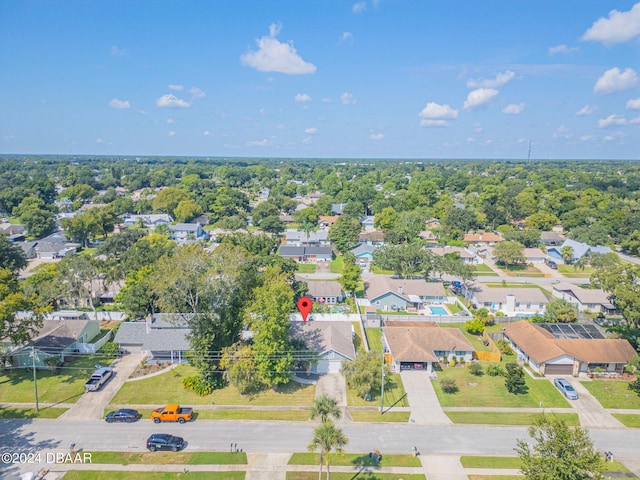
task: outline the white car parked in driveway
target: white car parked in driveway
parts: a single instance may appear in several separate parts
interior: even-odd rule
[[[554,379],[555,386],[560,390],[567,399],[573,400],[577,400],[579,397],[577,392],[569,382],[561,378]]]

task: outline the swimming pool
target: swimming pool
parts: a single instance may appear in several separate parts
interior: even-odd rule
[[[432,315],[449,315],[449,313],[444,307],[438,306],[428,306],[429,310],[430,310]]]

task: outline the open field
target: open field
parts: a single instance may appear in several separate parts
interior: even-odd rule
[[[165,373],[142,380],[125,383],[113,399],[111,404],[136,404],[163,405],[170,401],[184,405],[212,404],[219,405],[297,406],[311,406],[315,393],[315,385],[301,385],[293,382],[281,387],[276,391],[269,389],[254,395],[240,395],[235,387],[229,386],[215,391],[210,395],[201,397],[189,390],[183,388],[181,384],[182,378],[196,374],[195,368],[187,365],[181,365]],[[167,392],[173,392],[171,398],[167,398]]]
[[[599,401],[604,408],[619,409],[640,409],[640,396],[628,389],[629,382],[618,380],[593,380],[589,381],[581,382],[584,387]]]

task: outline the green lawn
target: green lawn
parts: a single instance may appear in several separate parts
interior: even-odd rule
[[[451,378],[455,380],[459,391],[454,394],[446,394],[442,391],[439,380],[432,382],[440,403],[444,407],[538,407],[541,401],[545,407],[569,407],[568,403],[556,388],[549,381],[532,379],[529,375],[525,374],[525,379],[528,389],[527,393],[517,395],[509,393],[504,385],[504,377],[492,377],[487,375],[479,376],[472,375],[467,368],[445,368],[437,373],[439,378]],[[488,364],[482,361],[483,368]]]
[[[486,468],[509,469],[519,469],[521,465],[521,461],[519,457],[493,456],[460,456],[460,462],[464,468]]]
[[[9,407],[7,408],[0,408],[0,419],[19,418],[36,418],[53,419],[58,417],[68,410],[67,408],[41,407],[37,413],[35,408],[15,408]]]
[[[300,263],[298,263],[296,272],[301,274],[314,273],[316,272],[317,266],[316,264]]]
[[[541,271],[534,267],[527,265],[508,265],[506,266],[501,266],[501,268],[506,274],[510,276],[521,277],[544,277],[545,275]]]
[[[356,335],[355,336],[353,340],[354,340],[354,345],[356,352],[365,351],[364,341],[363,341],[361,328],[360,323],[361,322],[352,322],[352,325]]]
[[[421,461],[412,455],[383,455],[382,459],[379,464],[370,459],[368,454],[331,454],[330,465],[335,466],[359,466],[363,465],[368,466],[395,467],[421,467]],[[319,453],[299,452],[292,455],[288,463],[290,465],[318,465],[319,459]]]
[[[145,452],[132,453],[124,452],[91,452],[91,459],[93,464],[117,464],[121,465],[138,464],[182,464],[186,465],[237,464],[247,464],[247,460],[246,453],[241,452],[237,453],[223,452]]]
[[[534,413],[492,412],[445,412],[448,417],[455,423],[460,424],[476,424],[499,425],[532,425],[540,414]],[[561,418],[568,426],[580,426],[578,414],[552,414],[556,417]]]
[[[632,428],[640,428],[640,415],[636,414],[614,414],[612,415],[627,427]]]
[[[470,480],[523,480],[524,478],[523,476],[503,475],[469,475],[468,478]]]
[[[352,480],[356,479],[367,480],[426,480],[426,477],[422,474],[407,474],[377,473],[366,473],[358,476],[357,472],[343,473],[331,472],[330,478],[333,480]],[[314,471],[306,472],[286,472],[286,480],[318,480],[318,470]],[[323,479],[326,478],[326,468],[323,468]]]
[[[217,409],[213,410],[207,409],[204,409],[195,411],[194,420],[248,420],[303,421],[309,420],[310,410],[297,409],[275,410],[254,410],[232,409]],[[143,419],[149,419],[153,409],[138,409],[139,413],[141,414]],[[114,409],[105,409],[105,414],[110,411]]]
[[[331,273],[342,274],[343,272],[344,263],[343,260],[343,256],[339,255],[337,255],[335,259],[330,262],[330,271]]]
[[[475,269],[474,274],[476,276],[500,276],[495,271],[485,264],[476,264],[478,265],[474,265]]]
[[[301,385],[293,382],[281,387],[276,391],[269,389],[254,395],[240,395],[235,387],[230,386],[215,391],[209,396],[201,397],[181,386],[182,378],[196,374],[196,369],[187,365],[181,365],[165,373],[142,380],[131,382],[126,382],[110,403],[115,404],[137,404],[164,405],[170,402],[178,403],[186,406],[202,404],[230,405],[297,406],[311,406],[315,393],[315,385]]]
[[[108,364],[103,356],[83,355],[61,368],[59,374],[51,370],[38,370],[37,377],[38,398],[40,402],[49,402],[53,403],[62,402],[74,403],[84,392],[84,384],[95,369],[95,364],[99,362]],[[0,371],[0,403],[23,402],[35,401],[34,390],[33,373],[26,370],[17,368],[8,370]]]
[[[604,408],[621,409],[640,409],[640,397],[632,391],[628,389],[629,382],[618,380],[593,380],[582,382],[582,384],[601,404]]]
[[[483,342],[482,335],[475,335],[470,333],[464,328],[464,324],[461,323],[457,324],[442,324],[442,327],[447,328],[456,328],[460,330],[468,341],[470,342],[476,351],[492,351],[489,347],[485,346]]]
[[[370,350],[380,352],[382,351],[382,333],[381,329],[377,328],[365,328],[365,335],[366,335]]]
[[[187,476],[182,472],[148,472],[124,471],[94,471],[88,470],[84,471],[70,470],[61,478],[64,480],[176,480],[186,478],[193,480],[244,480],[247,472],[241,471],[213,472],[188,472]]]
[[[378,410],[374,411],[364,410],[349,410],[349,413],[354,422],[387,422],[408,423],[410,416],[410,412],[405,412],[389,411],[381,415]]]
[[[394,406],[408,407],[408,401],[405,395],[405,391],[399,374],[389,374],[385,377],[384,404],[385,408],[389,407],[396,402],[399,402]],[[348,388],[347,391],[347,404],[350,406],[380,406],[380,393],[378,390],[370,392],[371,397],[371,401],[367,401],[361,397],[357,395],[356,391]]]
[[[386,275],[392,275],[395,273],[391,270],[385,270],[372,264],[371,267],[371,273],[375,274]]]

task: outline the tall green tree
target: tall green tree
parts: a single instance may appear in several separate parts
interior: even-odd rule
[[[5,236],[0,234],[0,269],[7,269],[13,272],[16,272],[27,266],[27,261],[25,253],[20,246],[9,241]]]
[[[348,443],[348,439],[341,429],[337,428],[333,422],[330,420],[323,423],[314,430],[314,437],[308,447],[310,451],[314,451],[320,448],[319,463],[319,480],[322,478],[322,473],[323,461],[326,462],[326,468],[327,470],[326,479],[330,480],[330,455],[334,450],[339,454]]]
[[[519,364],[515,363],[507,363],[506,365],[505,386],[510,393],[515,394],[519,394],[524,393],[527,389],[525,380],[524,375],[524,370]]]
[[[255,362],[255,354],[252,345],[240,342],[238,342],[233,345],[223,349],[220,363],[220,367],[225,371],[225,375],[228,381],[242,394],[247,394],[261,390],[264,386]]]
[[[423,249],[419,243],[414,242],[397,245],[384,245],[373,252],[373,260],[375,265],[383,269],[392,271],[396,274],[405,278],[424,272],[427,264],[433,255]]]
[[[496,243],[494,249],[494,254],[497,262],[507,265],[512,265],[523,262],[525,261],[524,250],[524,246],[518,242],[512,241],[503,241]]]
[[[381,357],[377,351],[358,352],[354,361],[344,360],[341,370],[350,389],[355,389],[358,395],[363,398],[371,392],[375,392],[381,389]]]
[[[359,237],[362,227],[358,219],[347,216],[340,216],[332,226],[329,232],[329,240],[331,240],[339,252],[344,254],[345,253],[358,244]]]
[[[609,297],[615,307],[622,315],[628,327],[640,327],[640,267],[630,263],[626,262],[596,267],[591,277],[591,284],[595,287],[601,288],[610,295]]]
[[[578,313],[576,306],[563,299],[556,299],[547,304],[545,308],[545,320],[554,323],[569,323],[577,321]]]
[[[349,252],[343,256],[343,271],[342,275],[338,280],[345,292],[354,293],[360,285],[362,278],[362,270],[359,266],[355,264],[355,257]]]
[[[564,421],[553,416],[544,415],[539,417],[529,429],[530,442],[519,438],[515,449],[521,459],[521,470],[526,480],[602,480],[605,468],[604,460],[595,448],[587,430],[579,427],[575,428],[568,427]]]
[[[4,268],[0,268],[0,338],[7,339],[14,345],[21,345],[30,340],[38,331],[42,324],[42,317],[38,314],[26,318],[17,317],[17,313],[32,310],[36,307],[34,295],[25,295],[18,282],[17,278],[11,270]]]

